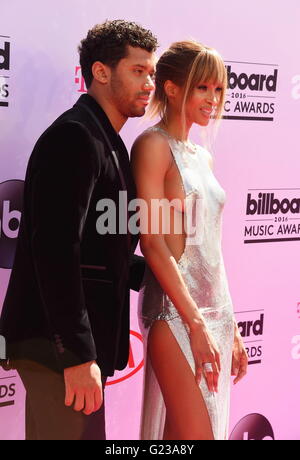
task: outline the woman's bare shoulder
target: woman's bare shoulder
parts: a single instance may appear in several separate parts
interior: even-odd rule
[[[161,167],[170,165],[172,158],[168,138],[164,133],[154,127],[146,130],[139,135],[134,142],[131,151],[131,155],[130,159],[131,163],[136,162],[138,158],[140,161],[147,161],[147,159],[151,159],[151,164],[159,164]]]
[[[156,184],[163,181],[172,164],[173,159],[167,137],[158,131],[154,130],[146,130],[136,139],[131,149],[130,162],[133,174],[137,181],[147,183],[151,182]]]

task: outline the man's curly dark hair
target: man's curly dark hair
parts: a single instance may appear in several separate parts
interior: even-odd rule
[[[82,72],[87,88],[89,88],[93,80],[92,69],[93,62],[100,61],[114,69],[117,66],[118,62],[127,55],[127,45],[141,48],[149,52],[155,51],[158,46],[157,38],[153,35],[151,31],[143,28],[139,25],[133,22],[128,22],[124,20],[107,21],[102,24],[95,25],[88,33],[86,38],[82,40],[78,48]]]

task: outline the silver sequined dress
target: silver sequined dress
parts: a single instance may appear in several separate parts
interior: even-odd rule
[[[188,142],[177,141],[159,128],[153,127],[149,129],[158,130],[167,137],[173,157],[181,177],[185,198],[185,219],[189,219],[196,230],[196,236],[186,240],[185,249],[178,262],[178,267],[192,297],[201,311],[207,325],[219,348],[221,357],[221,370],[217,393],[211,393],[208,389],[205,379],[202,378],[199,386],[208,410],[215,440],[228,439],[231,364],[234,330],[234,320],[232,304],[222,255],[221,240],[222,212],[225,200],[225,193],[217,181],[209,165],[209,152],[198,145],[192,149]],[[146,267],[138,299],[138,311],[140,327],[144,340],[145,361],[141,426],[140,439],[163,440],[166,411],[161,391],[147,354],[147,339],[150,327],[156,319],[164,319],[169,326],[194,373],[195,373],[195,364],[190,345],[188,330],[175,307],[156,279],[149,266]]]

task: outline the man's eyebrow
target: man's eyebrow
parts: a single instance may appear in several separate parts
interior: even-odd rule
[[[133,67],[139,67],[143,69],[146,69],[148,66],[140,64],[133,64]],[[153,71],[155,71],[155,69],[153,66]]]

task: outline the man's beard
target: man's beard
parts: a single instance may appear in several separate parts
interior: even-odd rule
[[[113,96],[113,99],[118,110],[123,116],[128,118],[137,117],[142,117],[145,113],[146,110],[144,106],[139,108],[134,104],[138,102],[138,94],[135,95],[135,99],[131,100],[127,94],[126,87],[121,80],[116,77],[112,77],[111,82],[111,92]]]

